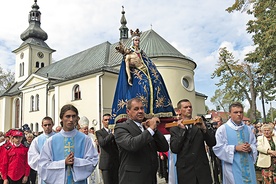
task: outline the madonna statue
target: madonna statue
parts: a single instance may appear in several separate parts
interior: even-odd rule
[[[126,104],[128,100],[138,96],[143,102],[145,113],[145,117],[148,118],[155,116],[159,117],[162,122],[162,118],[166,118],[171,117],[175,114],[173,108],[172,103],[161,75],[158,71],[154,63],[147,57],[146,53],[141,50],[140,45],[140,33],[138,28],[135,32],[131,30],[132,40],[132,44],[130,48],[126,48],[120,43],[116,49],[124,55],[120,70],[116,89],[113,102],[112,111],[112,119],[110,125],[126,120],[127,116],[126,111]]]

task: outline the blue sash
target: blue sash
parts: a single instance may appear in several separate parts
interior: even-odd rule
[[[40,153],[44,144],[49,137],[49,136],[44,135],[46,134],[41,134],[41,135],[37,137],[38,141],[38,145],[39,153]],[[45,184],[45,183],[41,178],[41,184]]]
[[[244,184],[256,184],[256,177],[254,165],[250,153],[241,152],[237,152],[234,154],[234,158],[232,166],[233,175],[234,177],[235,183]],[[227,136],[228,144],[231,145],[237,145],[249,142],[249,137],[250,137],[248,129],[246,125],[240,130],[235,130],[231,128],[228,124],[225,124]]]
[[[74,157],[81,158],[83,158],[84,154],[85,142],[85,135],[79,132],[77,132],[77,134],[73,137],[63,137],[61,133],[55,134],[52,138],[52,147],[53,161],[57,161],[65,159],[72,151],[74,153]],[[74,183],[71,169],[71,166],[67,166],[66,168],[67,176],[67,184],[86,184],[86,180],[81,181],[77,182],[75,182]]]

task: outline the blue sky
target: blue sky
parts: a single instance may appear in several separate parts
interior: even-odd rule
[[[251,37],[246,31],[246,23],[251,17],[244,13],[236,12],[230,14],[224,10],[231,5],[235,0],[176,0],[172,1],[162,0],[141,0],[137,1],[121,0],[38,0],[38,4],[42,13],[41,24],[42,29],[48,33],[48,40],[45,42],[52,48],[57,50],[53,55],[54,62],[63,58],[106,41],[113,43],[119,41],[119,32],[122,4],[125,8],[128,29],[134,29],[138,28],[142,31],[148,30],[152,27],[157,33],[169,42],[183,54],[190,57],[197,63],[197,67],[195,71],[195,90],[208,96],[206,103],[211,109],[215,107],[210,101],[217,87],[215,86],[216,80],[210,78],[216,66],[215,65],[218,59],[218,51],[220,47],[226,46],[234,55],[238,59],[242,61],[245,54],[253,49]],[[15,56],[12,51],[19,47],[22,42],[20,35],[28,26],[28,14],[34,2],[33,0],[17,0],[5,1],[1,0],[0,3],[0,65],[5,69],[14,70]],[[258,109],[262,110],[259,104]]]

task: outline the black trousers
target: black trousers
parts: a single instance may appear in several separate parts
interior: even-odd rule
[[[101,170],[102,172],[103,183],[106,184],[117,184],[119,183],[118,174],[118,170],[113,170],[109,169],[111,170]]]
[[[23,176],[18,180],[16,181],[12,180],[8,175],[7,177],[9,184],[22,184],[22,181],[24,176]],[[28,182],[27,181],[27,183],[28,183]]]
[[[26,183],[36,184],[37,173],[38,172],[32,169],[30,171],[29,179],[28,177],[28,182]]]

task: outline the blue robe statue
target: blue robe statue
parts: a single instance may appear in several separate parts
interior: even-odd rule
[[[172,117],[175,114],[173,106],[161,74],[158,71],[155,65],[146,55],[141,49],[138,54],[138,56],[142,61],[142,65],[138,67],[130,67],[130,71],[132,86],[128,84],[128,78],[126,68],[126,63],[124,58],[122,61],[118,79],[112,107],[112,116],[111,120],[109,124],[114,126],[116,122],[124,121],[127,117],[126,111],[126,107],[127,101],[135,97],[139,97],[143,101],[145,113],[145,117],[148,118],[155,116],[162,118]],[[133,49],[131,52],[135,52]]]

